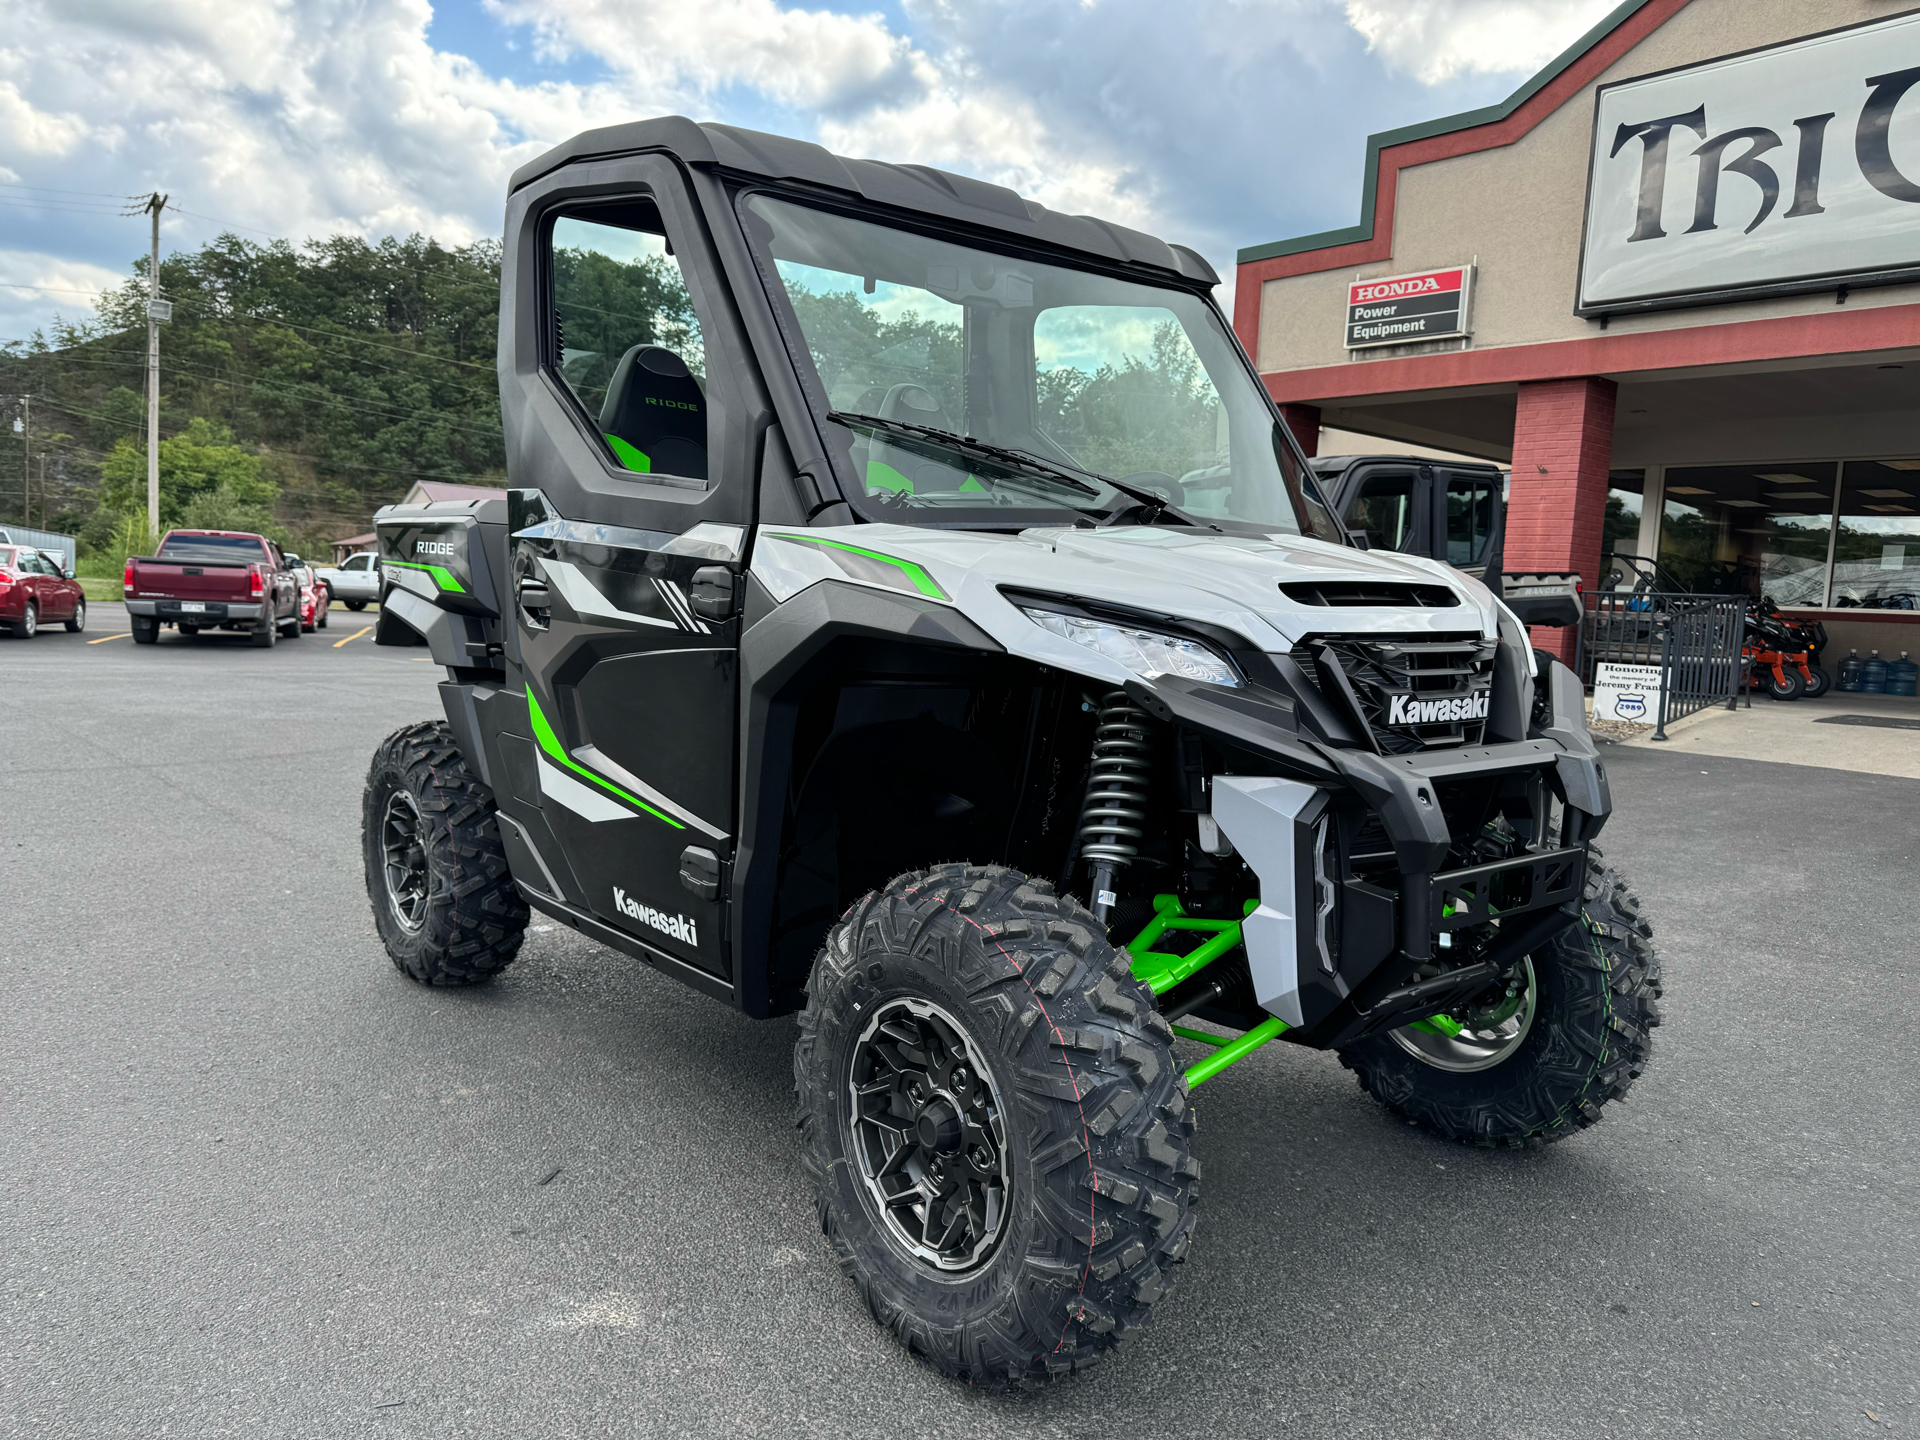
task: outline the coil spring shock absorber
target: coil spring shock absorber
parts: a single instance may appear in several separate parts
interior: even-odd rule
[[[1152,757],[1147,715],[1118,689],[1104,696],[1098,716],[1089,780],[1078,832],[1082,856],[1091,863],[1093,912],[1105,924],[1116,898],[1112,889],[1116,872],[1134,862],[1145,834]]]

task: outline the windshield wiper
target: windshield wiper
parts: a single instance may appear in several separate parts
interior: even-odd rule
[[[1166,512],[1193,526],[1202,523],[1180,511],[1158,492],[1047,459],[1024,450],[997,445],[918,423],[858,413],[829,411],[827,419],[851,428],[865,428],[928,442],[965,456],[997,463],[1022,474],[1063,484],[1083,495],[1098,497],[1099,491],[1089,480],[1099,481],[1147,506],[1156,514]]]
[[[1099,497],[1099,489],[1067,468],[1025,452],[995,445],[938,428],[907,421],[858,413],[830,411],[826,418],[849,428],[877,430],[890,435],[923,441],[966,457],[994,462],[1020,473],[1062,484],[1084,496]]]

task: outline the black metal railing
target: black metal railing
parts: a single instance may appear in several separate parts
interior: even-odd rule
[[[1598,665],[1606,663],[1660,667],[1661,683],[1655,738],[1665,740],[1665,726],[1711,704],[1735,705],[1743,672],[1742,655],[1747,597],[1650,591],[1586,593],[1575,667],[1586,685],[1593,686]]]

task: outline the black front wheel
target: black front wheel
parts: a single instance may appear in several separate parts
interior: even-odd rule
[[[1806,684],[1798,669],[1790,666],[1783,666],[1779,679],[1771,668],[1763,671],[1765,688],[1771,699],[1783,702],[1799,701],[1805,692]]]
[[[1006,868],[951,865],[902,876],[854,906],[830,934],[812,972],[794,1057],[803,1152],[825,1236],[877,1321],[946,1376],[997,1386],[1045,1381],[1089,1364],[1139,1329],[1172,1282],[1192,1238],[1199,1171],[1188,1150],[1193,1123],[1169,1028],[1095,920],[1074,900]]]
[[[466,986],[486,982],[516,958],[530,913],[513,883],[502,846],[492,791],[472,772],[445,721],[408,726],[390,735],[375,752],[363,796],[363,856],[366,884],[378,932],[395,966],[418,983],[435,986]]]
[[[1651,1059],[1651,1029],[1659,1023],[1660,969],[1638,901],[1617,873],[1603,866],[1596,851],[1591,853],[1581,921],[1527,959],[1514,976],[1471,1008],[1363,1039],[1339,1054],[1364,1088],[1391,1111],[1447,1139],[1484,1147],[1533,1147],[1556,1141],[1600,1120],[1603,1106],[1624,1096]]]
[[[364,610],[369,602],[362,600],[350,600],[343,602],[350,611],[357,612]]]
[[[1822,667],[1810,663],[1804,681],[1805,687],[1804,698],[1814,699],[1826,694],[1832,687],[1832,677]]]

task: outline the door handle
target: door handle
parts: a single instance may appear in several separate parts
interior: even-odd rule
[[[735,612],[737,592],[736,577],[726,566],[703,566],[694,572],[690,590],[692,611],[704,619],[724,621],[731,618]]]

